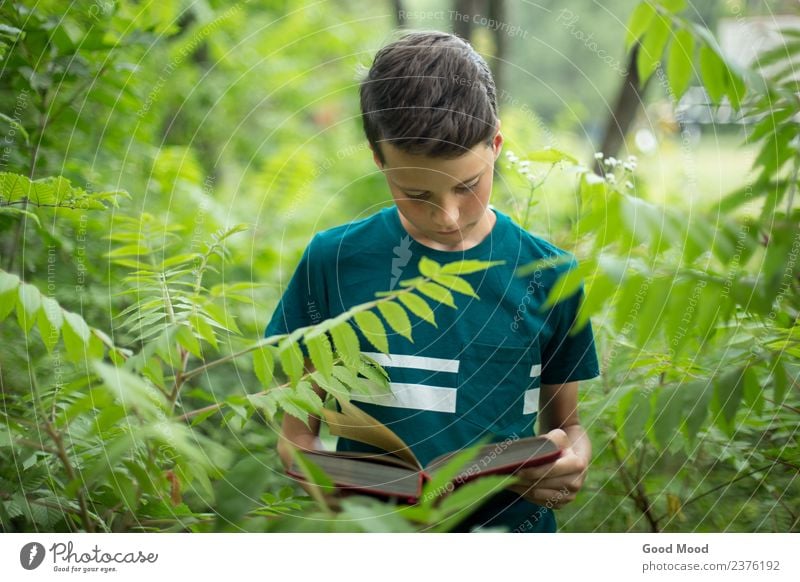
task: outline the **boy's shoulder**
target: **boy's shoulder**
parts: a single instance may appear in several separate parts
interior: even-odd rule
[[[541,260],[544,266],[549,266],[557,270],[572,268],[577,265],[577,260],[574,254],[560,247],[542,236],[529,232],[512,220],[510,216],[494,209],[499,219],[502,219],[511,234],[509,238],[505,240],[505,247],[511,247],[509,251],[514,252],[518,258],[515,262],[519,266]]]

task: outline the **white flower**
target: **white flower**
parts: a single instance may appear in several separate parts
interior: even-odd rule
[[[509,150],[506,154],[506,156],[509,161],[512,165],[516,163],[518,161],[518,157],[511,151]]]
[[[623,169],[628,172],[632,172],[636,169],[636,165],[632,163],[628,162],[624,162],[626,163],[623,163]]]
[[[630,181],[626,181],[625,183],[625,187],[629,189],[633,189],[634,188],[634,184]]]
[[[610,184],[616,184],[616,178],[614,174],[607,174],[605,177],[606,181]]]
[[[602,160],[604,155],[602,152],[597,152],[594,154],[594,158],[597,160]]]
[[[609,157],[604,160],[604,164],[609,167],[614,168],[619,164],[618,160],[612,156],[610,157]]]
[[[526,169],[530,167],[531,162],[528,160],[524,160],[520,162],[519,165],[521,169],[524,168]]]

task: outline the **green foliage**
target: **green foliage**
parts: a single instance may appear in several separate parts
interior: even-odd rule
[[[797,316],[800,311],[800,266],[797,261],[800,215],[794,200],[800,154],[796,146],[797,125],[789,111],[797,111],[796,93],[790,96],[794,82],[775,74],[777,62],[790,62],[799,55],[788,34],[779,47],[760,56],[754,70],[741,71],[727,61],[710,32],[679,14],[680,5],[643,2],[636,7],[629,22],[629,47],[640,39],[638,62],[643,77],[658,69],[663,50],[672,100],[680,99],[692,82],[694,70],[714,105],[727,101],[751,127],[746,140],[759,148],[752,167],[757,180],[743,191],[731,192],[711,207],[688,209],[655,205],[642,197],[647,188],[635,174],[636,160],[619,161],[610,156],[603,160],[604,177],[578,166],[580,210],[575,226],[576,246],[582,250],[579,267],[563,271],[548,298],[548,305],[573,295],[582,279],[587,285],[575,329],[587,324],[591,315],[607,356],[602,405],[590,421],[610,448],[596,462],[611,467],[618,477],[604,486],[605,493],[627,497],[639,516],[640,526],[631,518],[612,527],[657,531],[694,527],[714,532],[720,520],[696,524],[719,488],[751,487],[744,497],[753,500],[754,490],[772,489],[774,499],[792,489],[800,453],[796,435],[774,448],[773,434],[797,425],[796,396],[787,392],[785,378],[797,376],[796,356],[800,353]],[[753,521],[770,513],[787,519],[785,528],[797,529],[797,504],[783,502],[774,513],[772,504],[753,502],[747,511]],[[707,494],[696,494],[697,465],[716,471],[727,462],[726,485],[711,486]],[[762,198],[760,214],[753,216],[751,204]],[[717,455],[722,442],[726,450],[739,452]],[[763,518],[755,529],[769,529]]]
[[[0,528],[4,531],[288,531],[316,528],[334,531],[446,531],[505,482],[484,478],[413,507],[391,507],[374,499],[352,496],[335,509],[287,484],[275,451],[279,422],[285,413],[306,421],[336,399],[388,390],[386,371],[361,353],[359,336],[384,353],[391,333],[413,340],[409,312],[435,327],[434,308],[477,293],[462,276],[493,267],[481,261],[420,262],[421,276],[339,316],[285,336],[260,339],[266,314],[279,297],[282,272],[294,267],[311,231],[344,222],[374,204],[379,178],[371,169],[352,97],[352,70],[386,33],[367,18],[334,28],[313,5],[285,14],[280,3],[210,3],[202,8],[171,1],[142,4],[125,1],[72,8],[47,0],[32,7],[16,1],[0,5],[0,102],[4,147],[0,177],[0,382]],[[683,1],[640,2],[627,22],[626,49],[637,45],[641,78],[664,73],[674,102],[699,83],[715,105],[729,104],[747,130],[746,144],[755,144],[754,181],[709,207],[661,207],[646,198],[648,176],[638,176],[635,160],[604,159],[602,176],[589,171],[565,147],[536,149],[515,162],[529,196],[514,213],[527,228],[545,180],[556,167],[576,172],[578,209],[572,225],[578,264],[566,269],[545,302],[548,308],[586,285],[574,331],[593,320],[605,368],[596,390],[587,391],[580,410],[598,451],[587,488],[600,492],[575,510],[585,527],[620,530],[797,530],[796,476],[800,455],[797,434],[798,289],[796,188],[798,167],[797,64],[800,37],[791,29],[747,71],[733,65]],[[551,261],[520,270],[520,276],[563,265]],[[267,79],[269,91],[257,90],[242,78]],[[342,14],[362,15],[364,7],[345,3]],[[544,178],[526,172],[530,165],[546,167]],[[330,196],[349,183],[347,196]],[[329,393],[324,402],[311,386]]]

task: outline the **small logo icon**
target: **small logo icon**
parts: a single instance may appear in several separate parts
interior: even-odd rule
[[[23,546],[20,552],[20,562],[23,568],[27,570],[33,570],[40,566],[45,557],[45,549],[42,544],[35,542],[30,542]]]
[[[399,245],[395,246],[393,250],[395,256],[392,261],[391,270],[392,277],[390,284],[390,290],[393,290],[397,284],[402,274],[403,269],[408,263],[412,255],[410,248],[411,244],[411,240],[409,234],[401,240]]]

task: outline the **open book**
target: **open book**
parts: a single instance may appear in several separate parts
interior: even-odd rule
[[[350,491],[371,494],[386,498],[397,498],[412,504],[418,502],[425,482],[429,480],[460,451],[445,453],[422,466],[411,450],[396,433],[350,402],[341,402],[342,412],[327,410],[322,411],[332,434],[372,445],[386,452],[381,454],[362,452],[307,450],[297,451],[320,468],[332,480],[336,489],[342,492]],[[488,444],[478,449],[474,457],[459,470],[452,482],[454,488],[484,475],[497,474],[512,474],[522,468],[546,464],[560,457],[561,451],[552,441],[543,437],[528,437],[515,440]],[[296,478],[307,482],[305,473],[296,458],[286,472]]]

